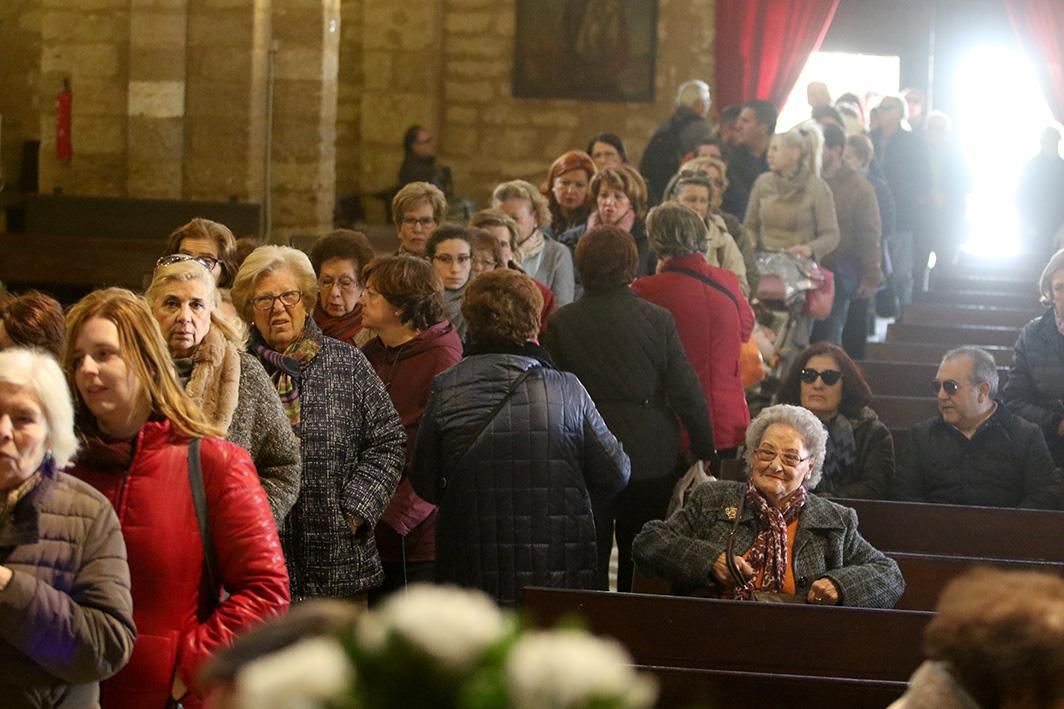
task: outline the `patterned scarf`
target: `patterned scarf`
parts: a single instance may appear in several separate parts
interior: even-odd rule
[[[545,237],[540,229],[536,228],[524,242],[519,243],[513,251],[516,260],[518,264],[522,263],[525,259],[533,257],[539,254],[543,250],[545,243]]]
[[[614,226],[615,226],[631,234],[636,219],[636,215],[634,211],[629,209]],[[598,211],[594,211],[590,215],[587,222],[587,226],[588,230],[594,227],[605,223],[602,219]]]
[[[750,600],[755,590],[770,592],[781,592],[784,584],[788,562],[787,555],[787,527],[800,513],[807,499],[805,488],[801,486],[783,501],[783,509],[773,508],[751,483],[746,490],[745,503],[753,510],[757,533],[754,541],[745,558],[756,573],[745,584],[735,588],[735,598],[742,600]],[[763,578],[760,588],[756,590],[754,586],[759,575]]]
[[[301,395],[299,387],[301,373],[314,359],[322,347],[320,330],[308,321],[301,336],[295,340],[281,353],[267,345],[256,328],[252,328],[251,341],[252,351],[259,357],[276,387],[286,414],[293,429],[298,428],[301,421]]]
[[[355,344],[356,336],[363,328],[362,315],[363,306],[361,302],[356,303],[355,307],[348,313],[342,316],[333,316],[321,307],[320,302],[315,307],[313,313],[313,319],[325,335],[346,343]]]
[[[840,414],[824,425],[829,434],[826,445],[826,453],[821,481],[817,489],[832,490],[842,485],[853,470],[856,460],[857,454],[852,423],[845,415]]]

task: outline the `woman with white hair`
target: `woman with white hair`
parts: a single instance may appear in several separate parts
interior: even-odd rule
[[[856,512],[807,492],[819,483],[826,450],[827,433],[816,415],[801,407],[777,404],[764,410],[750,424],[745,438],[749,482],[710,481],[695,489],[684,507],[667,520],[648,522],[634,542],[633,555],[640,571],[669,579],[680,588],[704,591],[725,598],[757,600],[761,594],[780,595],[805,603],[891,609],[906,587],[897,564],[870,545],[858,532]]]
[[[208,264],[197,257],[176,254],[160,258],[145,296],[166,341],[179,380],[188,395],[198,404],[207,418],[226,433],[226,438],[249,452],[264,486],[277,527],[281,528],[299,493],[300,465],[298,442],[289,425],[277,394],[261,364],[245,350],[246,334],[242,327],[227,320],[220,311],[220,298]]]
[[[62,372],[52,356],[24,349],[0,351],[0,546],[4,551],[0,574],[0,690],[5,706],[94,707],[99,699],[99,681],[117,672],[131,658],[135,637],[126,549],[116,514],[106,498],[90,486],[60,471],[71,463],[77,447],[71,398]]]
[[[251,327],[250,349],[260,359],[276,388],[292,428],[300,442],[302,462],[302,490],[281,534],[290,575],[292,598],[298,600],[321,596],[363,599],[366,591],[381,584],[384,578],[373,530],[396,489],[405,461],[405,434],[399,417],[380,378],[358,348],[323,335],[307,309],[317,301],[317,280],[308,256],[290,247],[264,246],[253,251],[239,269],[232,292],[235,308]]]

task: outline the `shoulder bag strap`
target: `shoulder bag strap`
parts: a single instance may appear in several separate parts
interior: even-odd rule
[[[690,269],[679,267],[667,267],[664,271],[680,273],[696,279],[718,290],[726,295],[735,305],[738,311],[740,307],[736,296],[726,287],[714,279]]]
[[[213,545],[211,539],[211,529],[201,464],[201,439],[195,438],[190,441],[188,448],[188,458],[189,478],[199,531],[203,546],[207,580],[210,585],[210,593],[216,593],[218,586],[215,572],[216,566],[216,560]]]

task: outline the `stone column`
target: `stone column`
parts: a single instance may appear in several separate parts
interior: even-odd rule
[[[360,191],[360,180],[359,169],[361,157],[360,149],[362,94],[364,86],[364,75],[362,69],[363,35],[363,0],[341,0],[341,18],[337,97],[336,158],[336,190],[337,198]]]

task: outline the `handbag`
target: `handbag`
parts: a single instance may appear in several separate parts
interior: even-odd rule
[[[735,562],[735,538],[745,505],[745,494],[741,494],[739,504],[728,539],[725,554],[725,559],[728,570],[737,587],[745,585],[747,581]],[[780,592],[753,590],[751,600],[756,602],[771,603],[802,604],[806,603],[805,596]]]
[[[806,298],[802,313],[803,315],[819,321],[828,318],[831,314],[833,308],[835,292],[834,275],[831,271],[810,260],[808,267],[809,278],[815,282],[819,281],[819,285],[813,289],[806,291]]]

